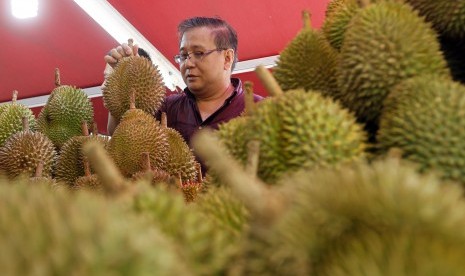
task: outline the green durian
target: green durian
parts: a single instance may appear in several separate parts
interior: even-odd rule
[[[51,140],[47,138],[44,134],[30,130],[28,123],[29,117],[23,117],[23,131],[16,132],[7,139],[2,147],[0,147],[0,168],[4,173],[10,177],[15,177],[21,174],[25,174],[31,177],[35,175],[36,169],[40,164],[42,165],[41,174],[45,177],[51,177],[57,156],[57,153]]]
[[[119,61],[117,66],[107,79],[102,89],[104,102],[106,107],[114,118],[119,120],[130,107],[130,102],[129,97],[133,90],[135,91],[135,105],[140,109],[154,116],[159,109],[165,97],[166,91],[161,74],[156,67],[146,58],[138,56],[130,56]]]
[[[84,168],[82,148],[84,144],[88,141],[96,141],[102,144],[106,150],[109,146],[109,137],[102,136],[96,135],[91,135],[89,136],[75,136],[69,139],[62,147],[59,155],[57,161],[55,172],[55,178],[58,180],[68,184],[69,186],[73,186],[78,178],[85,176],[85,172]]]
[[[302,88],[307,91],[319,91],[324,95],[334,96],[338,94],[338,90],[336,76],[336,71],[338,60],[338,54],[329,44],[324,37],[321,31],[313,29],[311,25],[308,12],[303,11],[303,15],[304,27],[288,45],[284,49],[280,54],[275,66],[272,70],[274,76],[281,87],[285,91],[292,89]]]
[[[89,125],[93,125],[93,106],[86,93],[81,89],[72,86],[64,85],[60,85],[58,68],[56,71],[56,82],[57,86],[51,93],[45,105],[40,112],[38,119],[38,130],[51,139],[57,148],[61,148],[67,140],[74,136],[79,136],[81,133],[81,125],[84,120]]]
[[[414,9],[418,10],[420,14],[425,17],[427,21],[431,22],[434,28],[440,33],[452,38],[462,39],[465,38],[465,2],[461,0],[450,0],[446,1],[430,0],[404,0],[415,8]]]
[[[356,16],[351,20],[344,37],[344,42],[341,49],[341,60],[338,81],[341,92],[341,103],[354,112],[360,122],[372,123],[377,124],[384,100],[394,86],[403,80],[412,77],[425,74],[434,74],[442,76],[451,76],[445,60],[441,52],[436,33],[409,5],[396,2],[387,1],[369,5],[358,12]]]
[[[222,231],[228,231],[238,236],[242,236],[248,224],[249,217],[250,215],[248,210],[240,199],[233,193],[229,187],[223,186],[217,187],[213,186],[208,189],[206,193],[200,195],[194,205],[197,208],[207,216],[209,220],[216,224],[218,228],[223,229]]]
[[[109,143],[108,150],[109,154],[112,158],[124,176],[129,177],[143,169],[141,162],[141,155],[145,152],[149,153],[150,157],[150,162],[153,167],[160,169],[164,167],[168,153],[169,143],[168,145],[167,134],[165,130],[153,116],[139,109],[131,108],[123,115],[120,122],[116,128]]]
[[[458,83],[435,76],[427,75],[407,80],[399,84],[386,99],[380,122],[380,126],[378,138],[379,148],[383,153],[392,147],[399,148],[405,158],[418,163],[420,171],[437,170],[441,172],[444,178],[459,181],[465,184],[465,143],[465,131],[465,87]]]
[[[344,39],[344,35],[348,25],[350,21],[361,8],[357,1],[358,0],[331,0],[328,4],[324,21],[321,29],[325,37],[333,48],[340,50]]]
[[[31,130],[35,130],[36,126],[36,120],[34,115],[31,109],[23,104],[17,102],[17,97],[18,91],[13,92],[12,102],[0,105],[0,146],[3,146],[6,140],[13,134],[20,131],[25,130],[23,127],[22,118],[26,117],[28,121],[28,125]]]
[[[171,176],[176,177],[180,176],[182,182],[194,181],[198,181],[198,168],[200,165],[195,159],[194,154],[178,131],[172,128],[165,127],[164,130],[165,131],[168,144],[168,152],[165,160],[163,164],[160,168],[170,174]]]
[[[149,219],[182,248],[183,256],[188,263],[192,273],[195,275],[223,275],[226,265],[236,251],[238,246],[239,236],[230,230],[219,228],[202,212],[190,205],[186,205],[185,200],[182,194],[168,189],[162,185],[154,187],[145,186],[146,190],[141,190],[134,196],[134,210]]]
[[[81,191],[75,194],[65,190],[53,190],[46,186],[38,185],[30,185],[26,182],[7,183],[1,179],[0,188],[0,206],[2,213],[0,220],[1,244],[0,265],[4,275],[183,275],[192,275],[182,260],[179,250],[173,242],[146,220],[137,216],[131,211],[102,197]]]
[[[274,97],[268,98],[258,103],[253,114],[247,118],[248,122],[242,128],[246,141],[241,141],[232,144],[246,146],[248,142],[252,140],[259,141],[260,152],[258,160],[258,177],[269,184],[275,183],[283,174],[302,169],[312,169],[322,166],[332,166],[355,159],[363,158],[364,154],[366,136],[361,126],[355,122],[355,117],[330,98],[326,98],[318,93],[307,92],[302,89],[295,89]],[[245,167],[247,160],[246,149],[238,150],[227,149],[232,154],[243,154],[233,156]],[[235,137],[227,136],[228,132],[220,132],[220,139],[227,148],[230,140],[234,141]],[[227,128],[227,122],[223,128]]]

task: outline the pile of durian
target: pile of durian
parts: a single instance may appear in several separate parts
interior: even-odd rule
[[[155,119],[165,95],[163,81],[156,67],[144,58],[133,56],[121,60],[102,88],[106,107],[119,122],[112,137],[100,135],[93,121],[93,106],[80,88],[61,84],[58,70],[56,74],[56,87],[36,120],[29,108],[17,102],[15,91],[11,103],[0,105],[0,236],[1,243],[0,266],[4,275],[465,275],[465,131],[465,57],[465,1],[404,0],[331,0],[328,5],[322,29],[312,29],[309,12],[302,12],[303,28],[281,52],[277,64],[271,71],[259,66],[255,71],[270,97],[254,104],[252,82],[245,83],[246,101],[243,115],[221,125],[218,131],[202,130],[193,139],[192,151],[178,132],[166,126],[166,116]],[[208,171],[204,178],[193,153],[206,164]]]

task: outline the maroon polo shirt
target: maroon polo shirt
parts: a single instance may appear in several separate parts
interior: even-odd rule
[[[183,93],[171,95],[166,98],[163,105],[160,109],[160,113],[165,112],[167,116],[167,126],[176,129],[182,136],[189,145],[192,137],[196,131],[205,127],[209,127],[213,129],[218,129],[218,125],[238,116],[244,111],[245,104],[244,101],[244,93],[241,80],[237,78],[231,78],[231,81],[234,87],[234,91],[230,97],[226,99],[222,106],[216,111],[203,121],[202,121],[200,113],[198,109],[194,95],[186,88]],[[254,95],[255,102],[259,101],[264,98],[258,95]]]
[[[245,105],[244,98],[245,93],[243,89],[241,80],[237,78],[231,78],[232,85],[234,86],[234,91],[230,97],[226,99],[221,107],[207,118],[202,121],[200,113],[198,109],[194,95],[186,88],[183,93],[171,95],[166,98],[159,112],[158,119],[160,119],[160,114],[165,112],[167,116],[167,126],[176,130],[180,133],[185,140],[187,144],[191,146],[190,143],[192,137],[196,131],[205,127],[209,127],[213,129],[218,129],[219,124],[224,123],[240,115],[244,110]],[[258,95],[254,95],[254,101],[256,102],[261,100],[264,98]],[[206,170],[202,162],[200,162],[202,165],[202,171],[205,175]]]

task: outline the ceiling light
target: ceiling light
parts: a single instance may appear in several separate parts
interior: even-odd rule
[[[37,16],[38,10],[38,0],[11,0],[11,10],[14,17],[21,19],[35,17]]]

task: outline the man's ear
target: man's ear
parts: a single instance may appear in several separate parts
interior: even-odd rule
[[[225,52],[225,57],[224,70],[231,70],[234,60],[234,54],[235,54],[233,49],[226,49]]]

